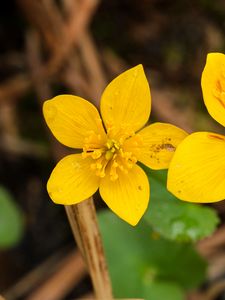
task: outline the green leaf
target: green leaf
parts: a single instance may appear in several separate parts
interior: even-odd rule
[[[159,294],[159,284],[165,284],[168,290],[173,291],[178,300],[183,299],[181,291],[185,289],[194,288],[200,284],[205,278],[206,263],[197,253],[194,249],[191,244],[186,244],[174,242],[160,238],[154,234],[144,220],[140,222],[138,226],[132,227],[108,211],[99,214],[99,221],[108,263],[113,285],[115,297],[125,298],[144,297],[148,299],[155,299],[145,296],[149,293],[153,292]],[[150,286],[154,287],[153,291]]]
[[[149,179],[151,188],[151,194],[149,206],[144,218],[152,227],[157,232],[164,237],[173,240],[177,240],[185,242],[191,241],[194,242],[211,235],[214,231],[219,222],[219,220],[215,210],[209,207],[201,205],[184,202],[178,199],[166,190],[166,171],[156,171],[150,170],[145,167],[144,169]]]
[[[13,200],[12,196],[2,187],[0,185],[0,248],[6,248],[11,247],[17,244],[21,239],[23,234],[24,228],[23,216],[19,208]]]
[[[185,298],[184,292],[180,286],[173,282],[165,281],[154,281],[156,282],[151,282],[145,285],[144,294],[144,299],[149,299],[160,300],[164,299],[169,300],[184,300]]]

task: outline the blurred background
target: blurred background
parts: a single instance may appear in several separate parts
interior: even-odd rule
[[[142,63],[150,83],[153,103],[150,122],[159,121],[172,123],[190,132],[198,130],[207,130],[224,133],[225,130],[208,115],[203,103],[200,82],[201,75],[208,52],[225,52],[225,2],[205,0],[172,1],[166,0],[101,0],[14,0],[2,2],[0,12],[0,290],[6,299],[54,300],[87,297],[92,290],[90,280],[79,253],[75,248],[72,236],[63,206],[53,205],[46,192],[46,183],[49,175],[56,162],[70,151],[53,139],[46,127],[42,114],[42,105],[43,101],[61,93],[77,94],[98,106],[101,93],[109,81],[123,71],[138,64]],[[223,224],[225,213],[225,203],[221,202],[213,205],[220,218],[220,225],[215,234],[197,243],[195,247],[208,266],[204,279],[180,296],[171,296],[172,300],[187,298],[193,300],[225,299],[225,228]],[[103,207],[101,200],[96,202],[98,207]],[[152,300],[170,299],[162,298],[145,298]]]

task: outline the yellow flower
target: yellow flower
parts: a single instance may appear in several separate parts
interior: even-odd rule
[[[96,108],[89,102],[79,97],[70,95],[61,95],[45,102],[43,108],[44,117],[53,134],[63,144],[69,147],[82,149],[80,153],[67,156],[58,163],[50,176],[47,186],[48,193],[55,203],[67,205],[78,203],[94,194],[98,188],[104,201],[118,216],[132,225],[136,225],[146,210],[149,200],[150,189],[148,179],[141,167],[135,164],[139,161],[151,168],[156,169],[167,168],[177,144],[187,135],[184,131],[172,125],[156,123],[140,130],[149,119],[151,103],[150,89],[142,67],[139,65],[123,73],[111,82],[105,89],[101,98],[101,118]]]
[[[169,167],[168,176],[168,189],[179,198],[186,201],[197,202],[215,202],[225,199],[225,136],[209,132],[196,132],[184,139],[178,147]],[[225,55],[220,53],[208,53],[206,64],[202,74],[202,79],[201,81],[204,101],[209,113],[216,121],[225,127]]]

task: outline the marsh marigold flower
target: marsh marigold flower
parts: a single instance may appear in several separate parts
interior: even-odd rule
[[[225,199],[225,136],[219,134],[208,132],[196,132],[184,139],[178,147],[169,167],[168,178],[168,189],[179,198],[186,201],[197,202],[215,202]],[[206,64],[202,74],[201,82],[204,101],[210,115],[221,125],[225,126],[225,55],[220,53],[208,53]]]
[[[176,147],[186,135],[184,131],[170,124],[156,123],[141,129],[149,119],[151,107],[151,99],[149,86],[142,67],[138,65],[120,75],[107,86],[102,95],[100,105],[101,117],[95,107],[89,102],[79,97],[70,95],[61,95],[45,102],[43,108],[44,116],[47,124],[56,138],[63,144],[69,147],[81,149],[81,153],[69,155],[64,158],[57,164],[50,177],[47,186],[48,193],[55,203],[69,205],[78,203],[94,194],[98,188],[104,201],[118,216],[132,225],[136,225],[146,210],[149,201],[150,191],[149,181],[145,173],[137,163],[138,161],[153,169],[162,169],[167,168]]]

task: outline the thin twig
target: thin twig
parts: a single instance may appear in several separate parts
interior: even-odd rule
[[[20,97],[27,92],[27,91],[30,86],[30,80],[25,76],[23,74],[19,74],[14,77],[12,77],[6,81],[1,83],[0,88],[0,103],[9,102]]]
[[[15,300],[21,298],[39,284],[54,272],[55,272],[57,268],[59,268],[62,263],[63,258],[65,254],[65,249],[61,249],[56,253],[51,256],[28,273],[17,282],[13,284],[13,286],[8,288],[7,290],[3,292],[4,297],[8,300]]]
[[[99,103],[100,97],[103,91],[106,86],[106,80],[105,75],[103,71],[102,66],[100,62],[99,54],[98,54],[93,40],[90,34],[86,31],[85,31],[82,36],[80,40],[79,47],[81,51],[81,57],[84,62],[89,79],[90,83],[90,88],[92,92],[93,101],[97,107],[99,107]]]
[[[44,158],[48,157],[49,151],[49,150],[46,145],[42,145],[36,142],[28,140],[24,140],[20,137],[19,136],[17,137],[12,135],[8,135],[4,134],[4,136],[0,137],[0,150],[4,151],[6,153],[10,153],[18,155],[23,155],[36,157],[40,158]]]
[[[217,299],[217,298],[220,294],[221,293],[224,291],[225,287],[225,279],[224,279],[222,280],[221,280],[217,282],[216,282],[210,286],[204,294],[204,300],[212,300]]]
[[[219,247],[221,247],[225,245],[225,226],[223,225],[211,236],[206,238],[198,243],[197,247],[199,252],[205,257],[210,257],[213,253],[217,251]]]
[[[44,38],[45,44],[52,53],[56,52],[59,48],[64,46],[63,42],[65,33],[63,26],[62,20],[58,16],[57,9],[55,6],[54,2],[51,2],[43,0],[38,1],[22,0],[17,0],[18,3],[21,9],[28,20],[41,34]]]
[[[63,42],[64,42],[64,47],[59,47],[59,51],[56,54],[50,61],[48,67],[48,71],[51,74],[55,72],[59,67],[64,60],[64,59],[68,57],[75,44],[78,44],[79,40],[87,26],[97,6],[98,2],[97,0],[82,0],[78,8],[74,0],[74,7],[72,7],[71,17],[69,21],[64,28],[64,34],[65,38]]]
[[[28,300],[41,300],[45,299],[50,300],[58,300],[63,299],[66,295],[70,291],[74,288],[74,282],[78,283],[83,277],[86,273],[86,269],[83,261],[79,252],[74,252],[69,255],[63,260],[61,268],[56,272],[49,278],[39,287],[26,298]]]
[[[76,94],[81,95],[86,99],[88,100],[92,98],[92,92],[90,88],[90,85],[86,77],[83,73],[82,71],[81,60],[79,56],[77,54],[77,50],[75,53],[75,50],[73,54],[72,52],[69,59],[68,58],[68,63],[61,74],[59,74],[60,78],[59,79],[67,88],[72,94]]]
[[[42,76],[48,77],[56,73],[59,69],[64,60],[68,58],[75,44],[78,44],[79,40],[87,26],[97,6],[98,2],[97,0],[82,0],[79,5],[78,10],[76,4],[72,8],[71,13],[71,17],[68,22],[64,22],[59,10],[54,1],[40,1],[18,0],[20,6],[30,22],[40,31],[45,38],[47,45],[51,51],[52,55],[47,65],[42,68]]]
[[[92,101],[99,108],[99,102],[102,92],[106,85],[106,77],[102,67],[102,63],[101,63],[99,54],[96,48],[94,41],[87,28],[84,28],[83,32],[80,36],[80,38],[78,42],[78,46],[80,54],[80,60],[83,64],[88,82],[88,87],[87,91],[91,91]],[[79,3],[82,1],[66,0],[62,0],[65,12],[69,19],[74,20],[74,15],[79,9]],[[71,36],[72,39],[77,38],[75,34],[74,36]],[[95,6],[99,2],[95,0]],[[74,32],[70,33],[74,35]]]

